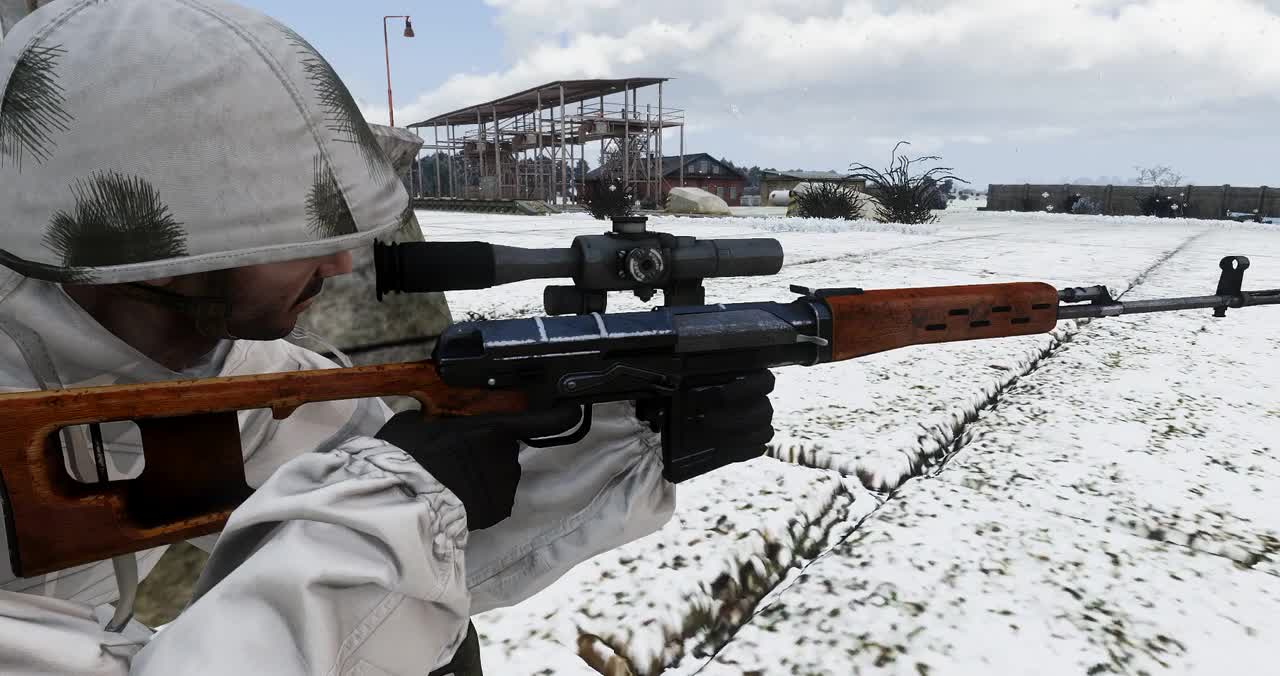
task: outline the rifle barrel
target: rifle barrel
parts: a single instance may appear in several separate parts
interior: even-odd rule
[[[1131,314],[1213,308],[1237,308],[1257,305],[1280,304],[1280,289],[1244,292],[1236,295],[1217,295],[1125,301],[1098,302],[1075,305],[1061,305],[1058,310],[1058,320],[1117,316],[1124,314]]]

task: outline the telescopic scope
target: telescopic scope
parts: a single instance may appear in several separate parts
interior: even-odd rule
[[[376,290],[379,301],[383,294],[479,289],[532,279],[573,278],[574,286],[548,286],[543,297],[548,315],[603,312],[607,291],[630,291],[643,300],[649,300],[657,290],[663,290],[666,305],[701,305],[704,301],[704,278],[770,275],[780,271],[784,257],[780,242],[770,238],[718,239],[707,240],[646,231],[644,217],[615,218],[612,233],[577,236],[568,248],[526,248],[478,242],[410,242],[375,245]]]

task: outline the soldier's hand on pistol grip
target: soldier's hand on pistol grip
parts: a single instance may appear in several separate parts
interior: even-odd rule
[[[546,411],[507,415],[425,418],[419,410],[404,411],[393,416],[375,436],[395,445],[410,455],[430,474],[458,497],[466,510],[468,530],[473,531],[491,527],[510,516],[521,471],[518,456],[520,440],[557,435],[575,426],[581,417],[578,407],[560,407]]]

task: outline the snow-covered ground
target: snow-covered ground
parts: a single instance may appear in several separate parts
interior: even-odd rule
[[[681,484],[676,517],[660,532],[585,563],[530,601],[476,617],[487,669],[500,674],[595,674],[625,664],[634,674],[820,674],[1265,673],[1280,656],[1280,458],[1280,306],[1234,310],[1218,320],[1207,310],[1060,323],[1054,334],[902,349],[840,364],[779,370],[774,402],[778,434],[771,455]],[[708,298],[725,301],[788,300],[788,284],[876,288],[1033,280],[1064,286],[1106,284],[1125,299],[1211,294],[1222,254],[1249,255],[1246,288],[1280,288],[1280,228],[1208,221],[980,212],[948,208],[939,223],[921,229],[779,218],[650,218],[650,229],[703,238],[776,237],[788,254],[779,276],[707,281]],[[434,240],[482,240],[520,246],[566,246],[574,235],[602,232],[608,226],[580,214],[541,218],[418,212],[427,237]],[[448,295],[455,319],[539,314],[542,280]],[[641,309],[639,301],[615,294],[610,310]]]

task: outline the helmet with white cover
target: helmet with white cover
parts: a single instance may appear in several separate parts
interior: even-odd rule
[[[300,35],[268,16],[223,0],[57,0],[22,20],[0,43],[0,262],[28,277],[63,283],[114,284],[322,256],[362,246],[412,220],[408,197],[351,95],[329,63]]]

